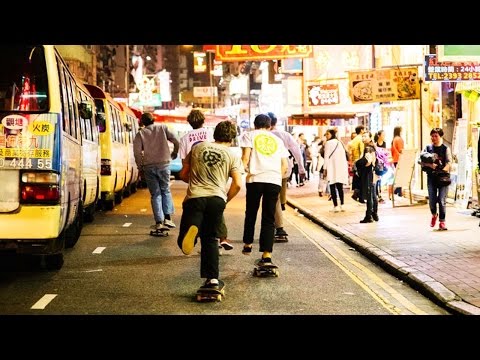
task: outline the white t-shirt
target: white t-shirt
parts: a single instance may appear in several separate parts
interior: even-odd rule
[[[289,154],[284,144],[282,139],[275,135],[270,131],[263,129],[257,129],[243,133],[239,140],[240,147],[252,148],[248,166],[248,171],[246,181],[248,183],[258,182],[271,183],[281,186],[282,182],[281,163],[281,158],[288,158]]]
[[[190,131],[181,137],[179,141],[179,155],[181,160],[185,159],[187,155],[191,150],[192,146],[198,143],[206,141],[214,142],[212,129],[201,127],[203,128],[194,129]]]

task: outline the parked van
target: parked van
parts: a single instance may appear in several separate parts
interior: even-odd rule
[[[100,200],[101,182],[101,176],[100,172],[101,166],[99,134],[96,122],[95,114],[85,117],[87,115],[83,112],[79,112],[80,120],[80,130],[82,138],[82,195],[84,215],[84,221],[89,222],[93,221],[98,201]],[[76,83],[77,87],[77,99],[78,103],[86,103],[90,104],[89,108],[94,109],[95,105],[94,100],[85,86],[77,79]]]
[[[84,84],[94,99],[97,116],[97,124],[100,136],[101,156],[101,202],[105,210],[113,210],[114,206],[122,202],[124,189],[126,185],[127,171],[127,164],[126,159],[128,158],[127,141],[127,134],[122,122],[121,111],[120,105],[107,93],[97,86],[89,84]]]
[[[0,145],[0,251],[11,251],[44,256],[46,267],[52,270],[59,270],[65,261],[63,252],[66,247],[73,247],[78,240],[83,225],[82,176],[82,139],[79,113],[85,119],[92,119],[92,103],[77,98],[77,84],[68,67],[54,46],[44,45],[6,44],[0,47]]]
[[[133,151],[133,140],[135,136],[139,130],[139,123],[137,118],[131,108],[130,108],[124,103],[118,102],[119,107],[120,105],[121,111],[122,123],[126,132],[126,136],[127,148],[128,155],[126,159],[127,163],[127,167],[126,184],[124,191],[124,196],[128,196],[132,193],[136,193],[137,189],[139,177],[139,172],[137,166],[135,162]]]

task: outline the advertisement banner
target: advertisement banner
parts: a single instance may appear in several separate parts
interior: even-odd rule
[[[420,93],[420,87],[417,67],[398,67],[400,68],[377,69],[358,71],[353,71],[349,72],[349,86],[350,96],[354,104],[374,102],[383,102],[419,99]]]
[[[255,60],[259,61],[264,60],[270,60],[290,58],[303,58],[312,56],[313,50],[313,45],[216,45],[216,59],[223,61],[246,61]]]
[[[308,99],[308,106],[319,106],[339,104],[339,89],[338,84],[320,84],[316,85],[307,85]]]

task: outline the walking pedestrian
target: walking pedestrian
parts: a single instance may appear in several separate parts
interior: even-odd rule
[[[152,114],[146,112],[141,115],[141,122],[144,127],[136,134],[133,144],[135,161],[137,165],[144,177],[151,196],[151,204],[155,221],[155,224],[151,226],[151,230],[157,230],[161,231],[176,227],[171,217],[174,212],[174,206],[172,196],[170,189],[170,171],[169,167],[171,160],[177,157],[179,146],[178,140],[172,132],[171,133],[165,124],[155,124],[154,119]],[[173,152],[171,153],[167,142],[171,142],[174,146]]]
[[[391,145],[392,163],[396,169],[401,154],[402,154],[404,147],[404,141],[402,137],[401,138],[402,127],[400,126],[395,126],[393,132],[393,139]],[[398,187],[393,190],[392,197],[395,193],[396,194],[401,197],[402,195],[402,187]],[[390,188],[389,195],[392,190]]]
[[[330,192],[332,197],[333,207],[333,212],[344,211],[343,207],[344,203],[344,193],[343,189],[344,185],[348,185],[348,162],[346,158],[346,151],[343,144],[336,137],[336,133],[334,129],[328,129],[326,133],[327,140],[325,146],[325,161],[323,166],[324,176],[328,182],[330,187]],[[337,191],[339,196],[340,204],[338,206],[337,196]]]
[[[450,167],[452,156],[450,148],[443,144],[442,138],[444,134],[443,130],[440,128],[433,128],[430,133],[432,144],[427,145],[422,154],[428,153],[433,154],[432,160],[431,162],[427,162],[421,157],[422,170],[426,171],[427,175],[427,182],[429,206],[432,217],[429,225],[434,228],[438,217],[439,219],[439,230],[448,230],[445,223],[446,217],[446,200],[449,183],[445,184],[440,182],[440,176],[450,173]]]
[[[287,159],[289,155],[288,151],[285,147],[282,140],[270,131],[271,123],[270,117],[265,114],[258,114],[254,120],[254,130],[246,132],[240,137],[240,145],[242,149],[242,160],[246,174],[246,206],[243,236],[244,247],[242,253],[247,255],[251,253],[254,239],[255,225],[260,202],[262,202],[261,223],[259,242],[259,250],[262,254],[261,264],[271,264],[274,240],[275,224],[275,210],[281,188],[282,178],[287,177],[288,163]]]
[[[213,135],[215,142],[204,141],[194,146],[185,159],[184,166],[180,172],[180,178],[188,184],[187,193],[182,205],[183,209],[177,243],[184,254],[188,255],[192,252],[199,236],[201,242],[200,261],[200,277],[206,279],[203,287],[217,289],[219,285],[219,249],[217,237],[217,224],[221,222],[226,204],[236,196],[241,189],[242,177],[242,165],[239,157],[228,150],[237,133],[236,125],[228,119],[217,124]],[[227,182],[232,178],[230,185],[227,192]]]

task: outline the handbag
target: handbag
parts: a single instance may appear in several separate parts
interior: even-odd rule
[[[438,187],[440,187],[449,186],[451,183],[450,173],[443,171],[436,171],[438,172],[433,172],[433,176],[434,184]]]

